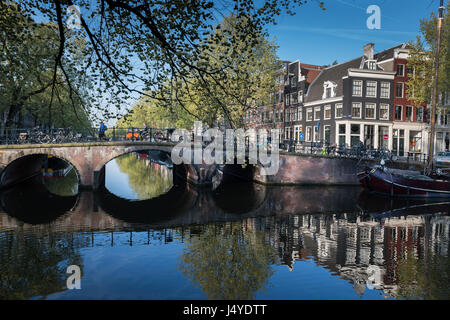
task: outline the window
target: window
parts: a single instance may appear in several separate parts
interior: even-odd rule
[[[374,148],[374,129],[374,125],[364,125],[364,143],[366,147],[371,149]]]
[[[302,121],[302,109],[303,108],[299,107],[297,109],[297,119],[298,121]]]
[[[291,136],[290,138],[290,127],[286,127],[285,130],[285,140],[290,140]]]
[[[295,126],[294,129],[294,140],[299,141],[300,139],[299,140],[299,135],[302,131],[302,126]]]
[[[285,99],[286,103],[286,105],[290,105],[291,104],[290,101],[290,95],[288,94],[287,93],[285,97],[286,101]]]
[[[417,107],[416,112],[416,121],[421,122],[423,122],[423,109],[424,111],[423,107]]]
[[[360,141],[360,125],[358,124],[351,124],[350,131],[351,141],[351,146],[355,146],[359,145]]]
[[[398,64],[397,67],[397,76],[404,76],[404,70],[405,66],[402,64]]]
[[[368,68],[372,70],[376,70],[376,62],[374,61],[369,61],[368,64]]]
[[[354,80],[353,83],[353,96],[362,96],[362,84],[363,84],[362,80]]]
[[[306,115],[307,119],[305,120],[310,121],[314,120],[313,119],[313,112],[312,108],[308,108],[310,109],[307,109],[306,113],[307,113]]]
[[[382,148],[383,147],[387,148],[388,147],[389,137],[389,127],[387,126],[379,126],[378,133],[378,148]]]
[[[352,103],[352,118],[361,118],[361,103]]]
[[[368,119],[375,119],[376,111],[376,104],[372,103],[366,103],[365,106],[365,118]]]
[[[335,118],[342,118],[343,110],[342,104],[336,104],[335,107]]]
[[[331,142],[331,128],[328,124],[327,126],[324,126],[324,140],[326,144],[330,144]]]
[[[290,99],[292,104],[296,104],[298,102],[297,97],[298,99],[298,94],[296,93],[291,93],[291,97]]]
[[[413,121],[413,110],[412,106],[406,106],[406,110],[405,119],[407,121]]]
[[[329,87],[327,87],[326,90],[326,98],[330,98],[332,95],[332,89]]]
[[[314,127],[314,142],[318,142],[320,141],[319,130],[320,129],[317,125],[315,126]]]
[[[395,106],[395,118],[393,119],[401,121],[402,119],[402,115],[403,109],[402,111],[402,106]]]
[[[321,109],[320,107],[316,107],[315,109],[314,107],[314,120],[317,121],[321,119]]]
[[[312,133],[312,127],[307,127],[306,130],[306,141],[311,141]]]
[[[286,110],[285,108],[285,122],[289,122],[290,112],[290,110],[288,109]]]
[[[381,82],[381,90],[380,97],[383,98],[389,99],[390,97],[390,83],[388,82]]]
[[[407,74],[409,77],[413,77],[415,72],[414,67],[407,67]]]
[[[339,124],[339,129],[338,134],[339,132],[339,146],[341,147],[345,147],[346,143],[345,143],[346,125],[344,124]]]
[[[421,143],[422,139],[421,135],[421,131],[410,131],[410,143],[409,150],[412,152],[420,152],[421,150]]]
[[[299,103],[303,102],[303,91],[299,91],[298,94],[298,101]]]
[[[377,82],[375,81],[367,81],[366,86],[366,97],[376,97],[377,95]]]
[[[400,82],[399,81],[396,85],[396,97],[399,98],[403,98],[404,86],[404,84]]]
[[[331,119],[331,105],[326,105],[324,108],[324,119]]]
[[[389,120],[389,105],[387,104],[380,104],[380,110],[379,119],[382,120]]]

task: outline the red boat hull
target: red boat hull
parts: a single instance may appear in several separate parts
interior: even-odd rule
[[[450,197],[450,181],[442,180],[436,180],[432,179],[428,180],[405,176],[404,175],[392,173],[388,170],[384,170],[381,168],[368,168],[365,171],[358,173],[358,178],[362,186],[368,190],[394,196],[427,197]]]

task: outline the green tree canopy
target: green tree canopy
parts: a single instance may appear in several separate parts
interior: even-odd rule
[[[58,27],[52,23],[35,23],[29,13],[24,10],[16,3],[3,0],[0,4],[0,43],[3,49],[0,53],[0,112],[6,112],[6,126],[20,125],[15,119],[18,115],[31,114],[36,122],[40,124],[52,124],[58,127],[64,126],[81,127],[89,126],[89,122],[86,103],[89,81],[78,65],[83,59],[84,40],[67,32],[66,39],[66,54],[60,58],[66,64],[64,69],[57,68],[58,63],[56,59],[59,55],[59,48]]]
[[[275,23],[278,15],[285,13],[293,15],[296,8],[308,2],[303,0],[270,0],[254,1],[228,0],[224,1],[192,0],[155,1],[151,0],[53,0],[29,0],[19,5],[22,10],[56,25],[59,42],[56,47],[58,53],[54,56],[55,68],[61,72],[66,71],[69,60],[64,58],[69,50],[68,44],[69,34],[74,33],[85,40],[84,53],[87,58],[78,67],[93,78],[93,89],[95,95],[90,103],[101,113],[102,118],[119,118],[123,113],[123,106],[129,103],[130,99],[142,96],[171,104],[182,85],[191,82],[193,75],[197,76],[195,85],[208,95],[224,85],[214,107],[220,104],[221,111],[230,122],[234,122],[233,118],[234,106],[228,106],[228,101],[221,101],[221,97],[235,96],[234,86],[229,86],[239,68],[228,63],[227,54],[211,55],[216,52],[212,44],[216,44],[218,48],[226,45],[228,54],[233,54],[242,48],[253,48],[257,43],[257,39],[266,33],[266,25]],[[218,32],[224,25],[218,22],[232,13],[239,21],[237,33]],[[68,29],[67,22],[74,18],[79,19],[80,29]],[[197,103],[196,97],[183,94],[183,99],[189,98],[190,102]],[[68,77],[63,77],[68,84],[74,81]],[[244,99],[239,102],[248,105],[248,101]],[[52,76],[52,86],[56,81],[56,77]],[[323,3],[317,2],[322,9]],[[242,74],[241,81],[246,78]],[[76,8],[80,8],[80,15]]]
[[[410,56],[408,60],[408,65],[413,73],[407,74],[410,78],[406,85],[408,98],[418,105],[431,103],[434,84],[435,67],[438,35],[437,30],[437,16],[433,12],[428,19],[425,18],[420,21],[420,34],[415,41],[409,43],[410,52]],[[450,108],[447,104],[449,99],[450,89],[450,18],[449,13],[450,4],[446,5],[442,28],[439,65],[438,99],[437,103],[439,108]]]

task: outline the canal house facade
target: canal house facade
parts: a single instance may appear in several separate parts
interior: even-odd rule
[[[373,42],[362,47],[362,56],[352,60],[327,67],[285,61],[277,79],[277,92],[271,93],[271,104],[246,113],[244,120],[246,127],[273,129],[280,129],[280,139],[286,141],[311,143],[316,142],[324,142],[330,145],[349,148],[362,144],[369,148],[384,148],[390,150],[399,157],[422,158],[428,151],[429,127],[426,105],[416,105],[406,97],[406,82],[415,71],[408,66],[409,51],[405,42],[375,54]],[[449,149],[450,128],[449,123],[450,117],[447,111],[437,118],[436,152]]]
[[[383,68],[380,64],[380,59],[390,55],[394,48],[389,49],[378,54],[374,55],[374,45],[370,43],[363,47],[363,56],[328,68],[323,70],[310,87],[305,102],[304,140],[308,142],[321,142],[342,147],[349,147],[356,146],[362,143],[367,147],[372,148],[391,147],[393,111],[392,106],[395,72]]]

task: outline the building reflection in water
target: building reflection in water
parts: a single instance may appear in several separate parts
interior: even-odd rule
[[[303,266],[297,262],[311,262],[327,270],[333,275],[351,284],[357,296],[365,294],[369,289],[378,291],[389,297],[412,299],[449,299],[449,279],[450,273],[449,242],[450,228],[450,203],[427,203],[380,199],[362,194],[356,188],[304,188],[282,187],[270,188],[251,184],[241,190],[252,190],[254,205],[246,204],[246,213],[224,204],[240,201],[238,193],[225,190],[234,186],[223,186],[215,192],[187,188],[183,193],[183,204],[177,214],[163,219],[146,218],[142,204],[158,203],[162,207],[164,201],[174,203],[170,192],[153,200],[135,201],[135,208],[141,208],[142,214],[136,213],[127,222],[127,214],[116,215],[102,207],[109,200],[95,201],[100,196],[89,192],[81,192],[76,201],[71,197],[48,196],[44,191],[38,198],[20,188],[1,193],[0,200],[5,213],[0,213],[0,297],[5,298],[21,298],[42,297],[64,290],[65,266],[72,264],[85,265],[81,249],[103,247],[136,247],[158,243],[162,254],[167,245],[180,245],[182,249],[173,264],[191,285],[199,288],[207,299],[253,299],[265,291],[270,299],[273,275],[285,265],[290,271]],[[51,207],[52,199],[58,199],[60,211],[39,220],[40,213],[46,211],[45,204]],[[136,277],[152,277],[152,269],[133,273]],[[114,197],[115,208],[119,207],[120,198]],[[34,200],[35,206],[24,206]],[[285,288],[285,290],[301,290],[298,288]],[[44,196],[46,201],[37,201]],[[164,297],[163,288],[158,288]],[[135,255],[129,259],[140,259]]]

